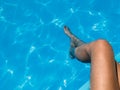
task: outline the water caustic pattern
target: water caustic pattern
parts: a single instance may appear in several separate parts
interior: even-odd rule
[[[0,90],[85,90],[85,86],[90,78],[90,64],[84,64],[76,60],[71,60],[68,55],[69,49],[69,40],[65,34],[64,36],[63,27],[64,25],[68,25],[75,34],[85,41],[88,42],[95,40],[99,38],[103,38],[109,41],[113,47],[115,54],[119,57],[120,46],[120,41],[119,37],[120,31],[120,0],[74,0],[17,0],[0,0]]]

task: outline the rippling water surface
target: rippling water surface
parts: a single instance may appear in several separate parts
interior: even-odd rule
[[[77,59],[71,60],[69,57],[69,46],[70,42],[68,37],[64,34],[63,29],[63,25],[67,25],[71,28],[72,32],[78,36],[83,40],[87,42],[90,42],[97,39],[102,38],[108,40],[113,47],[116,56],[120,57],[120,37],[119,39],[120,33],[120,0],[0,0],[0,90],[78,90],[82,87],[87,83],[90,78],[90,65],[82,63],[76,60]]]

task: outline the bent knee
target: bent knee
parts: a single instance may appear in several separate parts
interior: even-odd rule
[[[109,42],[103,39],[100,39],[95,42],[97,43],[99,43],[102,44],[100,43],[105,44]]]
[[[102,52],[102,53],[106,51],[111,51],[109,52],[113,51],[111,46],[108,41],[100,39],[96,41],[91,44],[91,48],[90,51],[92,52],[93,51]]]
[[[100,39],[96,41],[95,44],[96,47],[111,47],[111,46],[108,41],[107,41],[103,39]]]
[[[93,58],[97,59],[95,61],[97,60],[99,64],[100,61],[103,62],[107,60],[108,62],[108,60],[113,62],[114,58],[114,55],[111,45],[109,44],[110,43],[105,40],[99,40],[95,41],[93,46],[91,50],[92,59]]]

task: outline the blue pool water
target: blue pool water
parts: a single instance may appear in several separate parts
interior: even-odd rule
[[[97,39],[102,38],[108,40],[112,46],[114,50],[115,55],[118,59],[120,56],[120,37],[119,39],[120,33],[120,0],[0,0],[0,90],[85,90],[86,86],[89,87],[90,73],[90,65],[82,63],[76,60],[77,59],[71,60],[69,57],[69,46],[70,42],[68,37],[64,34],[63,29],[63,25],[67,25],[71,28],[72,32],[78,36],[86,42],[90,42]]]

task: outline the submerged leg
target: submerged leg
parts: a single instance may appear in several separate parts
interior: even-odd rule
[[[73,34],[72,33],[68,27],[66,26],[64,26],[64,30],[65,34],[69,37],[71,41],[69,53],[71,58],[74,59],[75,57],[75,48],[84,44],[86,43],[84,42],[77,37]]]

